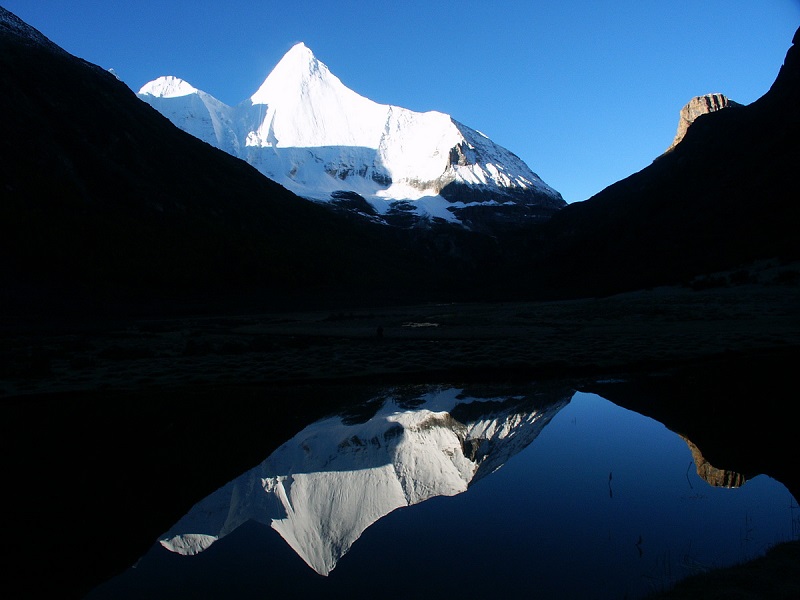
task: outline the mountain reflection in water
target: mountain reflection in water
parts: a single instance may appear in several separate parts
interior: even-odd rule
[[[376,414],[365,421],[353,415],[338,415],[313,423],[275,451],[264,462],[200,502],[161,539],[163,547],[181,554],[196,554],[249,520],[271,525],[313,570],[326,576],[367,527],[395,509],[417,504],[436,496],[452,496],[466,491],[471,483],[501,467],[509,458],[530,444],[555,414],[569,402],[570,393],[543,403],[532,396],[476,398],[450,387],[409,396],[390,394],[371,403]]]
[[[659,423],[597,397],[562,387],[546,388],[532,385],[464,387],[418,386],[389,389],[347,412],[311,423],[254,468],[199,502],[162,537],[134,568],[94,590],[88,598],[260,597],[293,593],[297,597],[351,597],[356,589],[379,589],[382,598],[472,594],[505,597],[636,598],[664,588],[690,574],[752,558],[776,543],[793,537],[798,505],[783,484],[761,475],[734,489],[701,478],[698,449]]]

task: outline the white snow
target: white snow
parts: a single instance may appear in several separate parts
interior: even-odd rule
[[[160,540],[160,544],[165,548],[175,553],[189,556],[197,554],[207,549],[214,542],[218,539],[216,536],[201,534],[185,534],[166,539]]]
[[[241,148],[235,110],[210,95],[196,88],[189,83],[177,77],[166,76],[147,83],[139,90],[138,95],[183,130],[206,142],[235,156],[239,155]]]
[[[258,146],[297,147],[304,148],[342,146],[376,148],[388,108],[361,96],[349,89],[320,62],[304,44],[298,43],[279,62],[250,100],[254,107],[266,106],[262,120],[252,136],[248,140],[248,145]]]
[[[348,425],[342,417],[326,418],[305,428],[260,464],[194,506],[190,512],[162,537],[161,545],[179,554],[196,554],[249,519],[270,524],[313,570],[327,576],[368,526],[390,512],[438,496],[450,496],[465,492],[472,481],[498,469],[512,456],[532,442],[547,423],[570,399],[561,397],[546,409],[519,413],[512,410],[467,423],[458,422],[449,414],[457,405],[488,400],[466,397],[458,389],[446,388],[429,391],[418,398],[421,404],[411,411],[390,397],[369,422]],[[470,458],[465,455],[464,447],[470,440],[492,451]]]
[[[139,97],[156,108],[180,128],[250,163],[264,174],[303,197],[323,201],[329,200],[333,191],[353,191],[364,197],[381,214],[385,214],[394,201],[412,201],[417,214],[457,221],[450,209],[454,206],[439,195],[443,188],[453,182],[502,190],[534,190],[557,204],[563,203],[560,194],[545,184],[523,161],[485,136],[437,111],[418,113],[404,108],[376,103],[347,88],[303,43],[298,43],[285,54],[253,96],[232,108],[176,77],[161,77],[140,88]]]
[[[138,94],[143,95],[147,94],[159,98],[176,98],[196,93],[199,91],[187,82],[179,78],[172,76],[163,76],[146,84],[139,90]]]

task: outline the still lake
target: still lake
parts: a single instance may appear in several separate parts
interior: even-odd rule
[[[713,486],[698,475],[697,458],[686,441],[656,421],[620,407],[596,395],[532,384],[513,386],[410,386],[383,389],[366,403],[308,425],[250,471],[200,501],[130,569],[95,589],[87,598],[272,598],[289,594],[302,598],[351,598],[356,594],[394,598],[422,598],[457,595],[515,598],[637,598],[665,588],[688,575],[754,558],[776,543],[796,538],[800,511],[786,486],[763,474],[741,484],[736,474],[704,471],[706,478],[735,483],[736,487]]]

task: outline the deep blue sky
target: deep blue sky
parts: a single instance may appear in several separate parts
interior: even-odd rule
[[[718,91],[741,103],[753,102],[770,88],[800,23],[800,0],[706,0],[702,1],[622,0],[395,1],[241,0],[128,0],[0,0],[3,5],[69,52],[105,68],[112,68],[134,91],[160,75],[176,75],[231,105],[252,95],[276,63],[295,42],[302,41],[351,89],[376,101],[421,111],[439,110],[484,133],[516,154],[570,202],[586,199],[612,183],[648,165],[673,139],[680,108],[693,96]]]

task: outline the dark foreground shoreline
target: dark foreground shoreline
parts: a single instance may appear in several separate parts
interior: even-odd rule
[[[63,597],[77,597],[134,562],[160,533],[202,496],[252,466],[310,421],[369,394],[374,385],[558,379],[577,390],[594,391],[616,403],[656,419],[693,441],[713,465],[752,477],[763,472],[783,482],[798,499],[800,483],[796,470],[796,426],[789,415],[794,372],[800,356],[800,289],[796,286],[742,286],[700,291],[683,288],[660,289],[605,298],[546,303],[449,304],[309,312],[70,321],[8,319],[2,326],[2,452],[8,485],[4,500],[8,518],[7,545],[16,558],[4,567],[9,587],[15,582]],[[775,550],[780,559],[752,563],[724,576],[743,597],[795,597],[800,569],[796,542]],[[716,571],[676,587],[671,597],[713,597],[721,584]],[[773,593],[753,573],[768,573],[773,586],[784,579],[784,587]]]
[[[286,384],[335,381],[408,381],[474,378],[522,377],[527,379],[603,375],[615,372],[642,372],[714,358],[800,346],[800,285],[742,286],[696,291],[684,287],[664,288],[601,298],[546,302],[448,303],[312,311],[222,314],[191,314],[170,317],[76,318],[6,316],[0,320],[0,398],[67,391],[173,389],[196,385]]]

